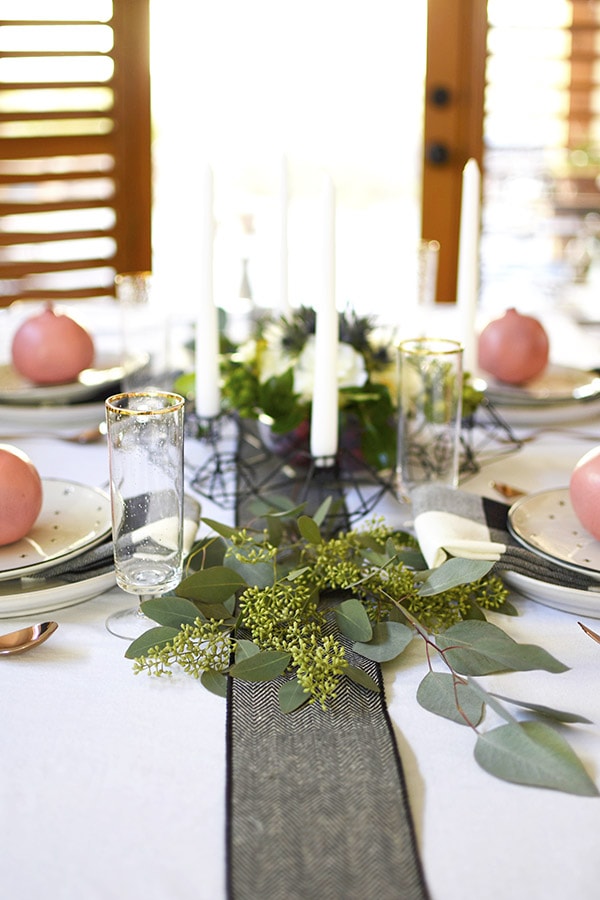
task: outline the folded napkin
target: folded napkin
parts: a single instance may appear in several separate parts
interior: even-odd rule
[[[110,536],[107,540],[83,552],[78,556],[56,564],[30,576],[29,581],[45,581],[52,578],[58,578],[67,582],[75,582],[106,573],[114,567],[113,542]],[[201,512],[201,507],[197,500],[186,494],[184,500],[184,525],[183,542],[185,555],[189,552],[194,542],[198,528]]]
[[[578,589],[600,591],[600,581],[547,560],[518,543],[508,531],[507,521],[509,505],[457,489],[428,483],[416,488],[411,495],[414,517],[414,528],[422,552],[429,566],[436,567],[449,557],[489,560],[495,562],[494,568],[497,572],[510,571],[543,581]]]

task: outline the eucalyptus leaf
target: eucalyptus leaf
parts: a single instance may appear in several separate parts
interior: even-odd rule
[[[491,696],[509,703],[524,709],[532,711],[544,716],[563,723],[576,724],[592,724],[591,720],[576,714],[543,705],[518,700],[494,693]]]
[[[324,522],[329,511],[331,506],[332,500],[331,495],[322,502],[317,510],[312,517],[317,524],[320,525]]]
[[[378,623],[374,626],[372,639],[368,642],[357,642],[353,644],[353,650],[363,656],[377,662],[384,662],[394,659],[403,652],[414,637],[414,630],[399,622],[388,621]]]
[[[184,624],[193,625],[196,619],[200,617],[199,609],[191,600],[175,596],[164,596],[159,598],[152,598],[141,603],[141,609],[146,616],[161,625],[170,626],[178,629]]]
[[[485,621],[487,621],[485,614],[477,604],[470,600],[467,606],[466,612],[463,617],[470,620],[475,619]]]
[[[470,686],[461,681],[457,683],[451,674],[430,672],[422,680],[417,691],[417,701],[422,707],[435,714],[449,719],[460,724],[475,726],[482,720],[484,712],[484,704],[480,696]]]
[[[445,657],[455,670],[462,674],[471,675],[481,675],[510,670],[521,671],[540,669],[555,673],[567,671],[567,667],[542,648],[528,644],[519,644],[498,627],[486,621],[468,620],[452,626],[436,637],[437,646],[445,650]]]
[[[132,659],[136,659],[147,655],[149,651],[156,647],[162,647],[171,641],[179,632],[179,628],[167,626],[158,626],[149,629],[131,643],[125,653],[125,658]]]
[[[427,567],[425,560],[420,550],[411,547],[402,549],[396,551],[395,555],[397,560],[410,568],[416,570],[422,570]]]
[[[225,538],[230,538],[236,534],[238,530],[237,528],[233,527],[214,519],[202,517],[201,521],[218,534]]]
[[[284,530],[283,525],[280,519],[272,516],[267,516],[265,519],[269,541],[272,546],[277,547],[280,545],[284,535]]]
[[[227,697],[227,676],[222,673],[216,672],[213,670],[205,670],[200,677],[201,684],[212,693],[220,697],[225,698]]]
[[[598,796],[598,789],[585,770],[581,762],[567,742],[556,732],[544,723],[530,721],[503,725],[478,736],[474,753],[476,761],[484,770],[497,777],[510,782],[553,789],[582,796]]]
[[[294,711],[308,701],[310,697],[310,693],[303,688],[296,678],[284,683],[279,689],[278,698],[280,708],[283,713],[289,713]]]
[[[252,641],[244,639],[238,639],[236,644],[235,659],[238,662],[246,658],[250,658],[260,652],[260,648]]]
[[[210,568],[200,570],[182,580],[176,590],[178,596],[210,603],[221,603],[225,601],[234,593],[241,588],[248,586],[246,580],[228,566],[215,566]]]
[[[390,556],[378,550],[369,548],[365,548],[362,554],[364,559],[373,565],[382,568],[389,564],[390,560],[394,558],[394,555]]]
[[[317,545],[323,542],[320,529],[317,523],[310,516],[303,515],[298,518],[298,525],[301,536],[310,543]]]
[[[303,511],[306,505],[305,503],[294,506],[290,504],[289,498],[284,496],[272,496],[263,501],[259,501],[262,511],[261,515],[265,517],[276,518],[293,518]]]
[[[230,621],[232,617],[232,612],[229,601],[221,604],[217,603],[207,603],[199,600],[195,602],[198,604],[198,616],[201,620],[206,619]],[[234,603],[236,598],[232,598]]]
[[[512,603],[506,598],[503,603],[499,608],[495,610],[496,613],[514,617],[517,617],[519,614],[518,610],[513,603]]]
[[[380,686],[366,671],[361,668],[349,664],[344,673],[355,683],[364,688],[373,692],[380,693]]]
[[[335,616],[339,631],[351,640],[368,642],[371,638],[373,634],[373,629],[367,613],[362,603],[357,598],[352,598],[342,602],[335,610]]]
[[[286,578],[291,581],[301,576],[310,569],[305,565],[304,567],[291,569],[287,574]]]
[[[291,654],[276,650],[263,650],[259,653],[235,663],[229,670],[229,674],[246,681],[255,682],[268,681],[282,674],[286,669],[291,659]]]
[[[456,557],[452,557],[437,567],[429,571],[425,580],[419,589],[419,595],[424,596],[432,596],[457,586],[479,580],[485,576],[494,565],[494,561],[480,560],[469,560]]]
[[[244,586],[253,586],[262,588],[272,585],[276,577],[274,564],[264,561],[253,562],[241,560],[235,557],[228,559],[226,567],[231,569],[237,573],[243,581]]]
[[[220,536],[208,537],[194,543],[186,559],[186,570],[196,571],[202,568],[206,568],[218,565],[222,565],[227,546],[227,542]]]

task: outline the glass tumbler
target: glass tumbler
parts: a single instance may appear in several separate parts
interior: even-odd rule
[[[411,492],[415,487],[427,482],[435,482],[456,487],[458,483],[462,402],[462,345],[456,341],[437,338],[420,338],[401,341],[398,351],[399,368],[397,484],[400,497],[409,500]]]
[[[141,612],[140,604],[146,599],[164,594],[176,587],[181,579],[183,562],[184,448],[184,398],[174,393],[154,391],[120,393],[107,399],[106,408],[115,571],[117,583],[122,589],[139,597],[139,606],[114,614],[107,621],[108,631],[121,637],[133,639],[153,624]]]

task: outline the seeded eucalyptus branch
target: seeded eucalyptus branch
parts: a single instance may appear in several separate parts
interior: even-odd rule
[[[134,670],[160,676],[171,674],[176,666],[202,681],[206,688],[224,697],[228,677],[257,682],[280,679],[279,700],[282,711],[291,713],[303,704],[317,702],[324,708],[343,688],[347,677],[368,691],[380,689],[367,672],[347,660],[345,642],[360,656],[381,664],[397,659],[416,638],[424,641],[429,670],[417,690],[417,701],[423,708],[471,728],[476,736],[475,759],[485,770],[505,780],[586,795],[597,795],[597,788],[566,741],[546,723],[552,718],[563,723],[588,722],[576,715],[487,693],[474,678],[496,672],[539,669],[558,674],[567,668],[539,646],[518,644],[485,617],[488,610],[515,615],[503,584],[486,561],[452,559],[429,571],[412,536],[392,530],[380,519],[374,519],[364,527],[328,537],[325,525],[329,500],[310,518],[302,509],[265,508],[252,527],[235,528],[207,519],[203,520],[215,535],[198,542],[188,560],[188,571],[173,595],[144,602],[143,611],[158,624],[129,646],[126,656],[134,660]],[[507,723],[487,731],[480,730],[487,706]],[[530,718],[520,722],[507,708],[506,704],[526,709]]]

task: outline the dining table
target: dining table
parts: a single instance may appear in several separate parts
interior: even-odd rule
[[[51,900],[224,900],[228,895],[226,844],[227,751],[226,740],[227,702],[181,670],[163,678],[135,672],[125,653],[128,643],[107,631],[106,618],[129,602],[124,592],[112,582],[96,595],[64,604],[54,594],[46,610],[3,613],[0,594],[0,633],[41,621],[56,620],[59,629],[42,645],[29,652],[0,658],[0,882],[2,896],[23,900],[45,897]],[[397,660],[382,664],[385,700],[403,772],[418,854],[431,900],[526,898],[530,900],[595,900],[598,894],[600,798],[511,783],[485,772],[474,759],[474,731],[424,710],[415,696],[428,665],[423,643],[414,641]],[[489,614],[516,642],[539,644],[568,667],[560,675],[538,670],[487,675],[482,680],[488,690],[575,713],[590,721],[554,726],[566,737],[593,781],[600,787],[600,646],[580,625],[600,633],[600,591],[574,603],[568,591],[526,595],[511,587],[510,596],[518,615]],[[577,460],[600,441],[600,402],[597,398],[568,408],[568,416],[536,420],[537,410],[529,410],[509,424],[511,440],[475,452],[477,464],[461,475],[459,490],[502,501],[496,485],[506,483],[528,494],[567,486]],[[107,491],[109,474],[106,439],[80,444],[62,439],[76,424],[62,424],[46,412],[38,425],[4,418],[0,406],[0,442],[16,445],[30,457],[43,479],[62,479]],[[210,448],[197,437],[186,436],[187,489],[201,504],[200,536],[210,531],[204,520],[231,521],[231,509],[194,487],[194,472]],[[379,498],[375,512],[393,526],[407,524],[407,507],[391,489]],[[86,402],[85,423],[103,420],[102,403]],[[302,900],[323,900],[304,892],[301,878],[295,895]],[[326,900],[348,900],[334,889]],[[313,791],[323,790],[315,771]]]

